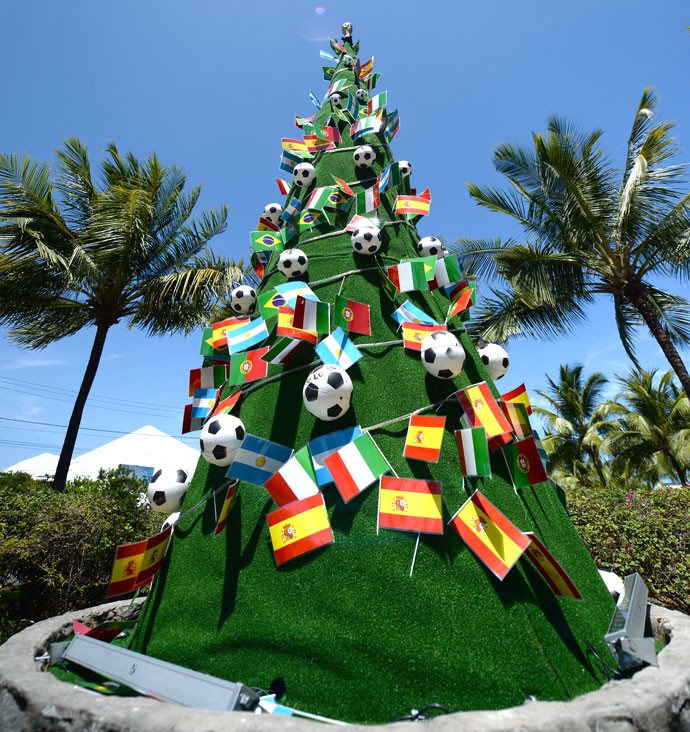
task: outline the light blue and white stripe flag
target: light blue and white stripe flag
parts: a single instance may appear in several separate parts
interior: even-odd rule
[[[307,284],[300,281],[292,282],[279,284],[275,286],[275,290],[282,295],[286,306],[294,308],[296,302],[297,296],[302,295],[305,299],[318,300],[318,298]]]
[[[408,300],[390,315],[400,326],[404,322],[418,323],[430,325],[438,325],[438,322],[415,305]]]
[[[247,433],[233,461],[229,466],[226,476],[238,479],[261,486],[288,461],[292,455],[292,450],[284,446]]]
[[[350,427],[311,440],[308,445],[318,485],[322,486],[328,483],[332,482],[332,477],[328,469],[324,463],[325,458],[331,455],[338,450],[351,442],[362,434],[360,426]]]
[[[217,394],[217,389],[196,389],[193,394],[191,409],[191,418],[205,418],[212,407],[214,406]]]
[[[243,352],[248,350],[264,341],[269,336],[265,321],[260,316],[246,324],[230,331],[226,331],[226,335],[229,354],[233,354]]]
[[[316,353],[324,364],[328,364],[335,365],[347,370],[355,363],[362,358],[362,354],[355,344],[350,340],[342,328],[338,327],[328,336],[317,345],[315,349]]]
[[[315,93],[311,90],[310,90],[309,94],[309,98],[313,105],[314,104],[319,110],[321,107],[321,103],[319,99]]]

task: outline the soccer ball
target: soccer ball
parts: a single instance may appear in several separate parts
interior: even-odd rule
[[[413,165],[408,161],[402,160],[398,162],[399,171],[401,176],[405,177],[409,177],[413,170]]]
[[[281,252],[276,266],[280,272],[289,277],[298,277],[302,275],[307,271],[308,263],[308,257],[303,251],[297,248],[291,248]]]
[[[316,172],[314,167],[311,163],[303,162],[296,165],[293,171],[293,180],[294,184],[301,188],[305,188],[311,185],[311,183],[316,179]]]
[[[497,380],[503,377],[509,368],[509,356],[505,349],[499,345],[490,343],[478,349],[478,353],[492,380]]]
[[[311,414],[323,421],[332,421],[344,415],[349,410],[353,385],[349,376],[345,370],[335,365],[324,365],[311,372],[306,381],[303,390],[303,401],[306,408]]]
[[[443,256],[443,246],[441,241],[437,238],[433,236],[424,236],[416,245],[416,250],[420,257],[433,256],[439,258]]]
[[[372,225],[365,227],[359,228],[354,231],[351,236],[351,242],[354,250],[358,253],[368,255],[372,255],[380,250],[382,243],[381,231],[376,227]]]
[[[211,464],[225,467],[231,464],[245,436],[245,427],[240,419],[232,415],[223,413],[215,416],[203,426],[200,437],[200,447],[203,457]]]
[[[236,314],[248,314],[253,308],[256,301],[256,293],[254,289],[246,285],[242,285],[232,290],[230,294],[230,307]]]
[[[350,68],[354,66],[354,60],[352,56],[348,55],[344,55],[342,58],[343,66]]]
[[[365,103],[368,99],[368,91],[362,88],[358,88],[355,94],[356,98],[361,104]]]
[[[425,337],[421,345],[421,357],[423,365],[430,374],[438,378],[449,379],[459,374],[462,370],[465,359],[465,352],[462,346],[454,335],[447,331],[434,331]]]
[[[340,106],[341,100],[342,98],[340,94],[336,92],[330,95],[329,100],[333,106]]]
[[[276,226],[281,226],[281,221],[280,217],[283,212],[283,207],[279,203],[270,203],[265,206],[262,213],[262,217],[266,219]]]
[[[184,496],[188,488],[192,476],[187,470],[179,469],[162,468],[155,471],[149,483],[147,490],[147,498],[150,505],[153,510],[167,515],[179,510]]]
[[[363,145],[358,147],[353,154],[353,159],[356,167],[362,170],[370,168],[373,164],[376,157],[376,153],[370,145]]]

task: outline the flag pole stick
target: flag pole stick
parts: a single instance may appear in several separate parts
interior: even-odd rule
[[[414,551],[410,571],[410,577],[412,576],[416,560],[417,553],[420,541],[421,536],[421,532],[418,532]]]

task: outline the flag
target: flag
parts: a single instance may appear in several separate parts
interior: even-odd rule
[[[241,385],[255,381],[266,377],[267,373],[268,363],[262,357],[269,351],[268,346],[243,353],[234,354],[231,360],[229,382],[232,385]]]
[[[386,295],[394,302],[395,301],[398,290],[396,286],[389,278],[387,271],[377,262],[377,268],[381,279],[382,287]]]
[[[436,534],[443,534],[442,501],[441,482],[382,476],[380,481],[378,523],[380,528]]]
[[[250,262],[253,269],[259,279],[262,279],[264,274],[265,266],[268,262],[271,256],[266,252],[252,252]]]
[[[565,570],[533,532],[524,532],[531,542],[525,551],[525,555],[532,563],[547,583],[555,595],[574,599],[583,599],[581,594]]]
[[[329,43],[332,49],[337,55],[341,55],[346,53],[346,50],[343,45],[339,43],[333,38],[329,38]]]
[[[269,513],[266,517],[275,559],[277,566],[322,547],[332,544],[334,540],[327,513],[324,498],[320,493],[302,500],[298,500]]]
[[[285,295],[274,288],[266,291],[258,296],[258,303],[260,312],[265,321],[273,317],[277,317],[278,313],[280,307],[284,307],[288,305],[288,301]]]
[[[451,304],[449,308],[446,321],[458,314],[464,313],[468,308],[474,304],[475,300],[475,283],[470,283],[464,281],[459,283],[459,287],[453,288],[457,293],[457,298]]]
[[[527,437],[532,436],[533,432],[525,405],[521,403],[501,401],[501,406],[505,414],[512,426],[512,430],[519,440]]]
[[[330,304],[302,296],[298,295],[295,303],[293,319],[293,326],[297,328],[311,332],[322,333],[328,333],[330,330]]]
[[[300,233],[311,229],[327,220],[322,211],[312,211],[306,210],[301,213],[296,222],[297,232]]]
[[[379,223],[377,217],[368,217],[357,214],[355,214],[346,225],[345,230],[351,233],[357,230],[358,228],[372,226],[378,227]]]
[[[313,105],[317,107],[317,109],[320,109],[321,105],[321,103],[317,95],[311,90],[309,92],[309,98]]]
[[[279,310],[277,328],[276,332],[278,336],[285,336],[309,342],[314,345],[318,342],[318,333],[298,328],[294,326],[294,312],[292,308],[288,307],[281,307]]]
[[[106,597],[112,597],[133,591],[139,570],[146,549],[147,539],[141,541],[124,543],[117,547],[109,584]]]
[[[324,459],[324,464],[328,469],[339,492],[345,503],[357,496],[391,468],[372,437],[366,432]]]
[[[307,149],[311,152],[316,152],[335,149],[336,145],[333,141],[322,139],[314,135],[305,135],[304,138]]]
[[[318,493],[315,474],[308,448],[305,446],[298,451],[274,474],[263,485],[276,503],[281,506],[291,502],[303,499]]]
[[[261,486],[273,475],[285,465],[292,455],[292,449],[279,444],[250,434],[246,434],[234,459],[228,468],[225,476]]]
[[[330,205],[330,196],[334,193],[338,193],[338,188],[335,186],[327,186],[325,187],[318,187],[314,189],[307,202],[307,209],[321,211],[326,205]]]
[[[392,186],[392,164],[387,164],[381,171],[378,178],[379,191],[383,191],[388,190],[388,188]]]
[[[226,525],[230,514],[236,500],[238,492],[238,482],[236,479],[227,489],[221,509],[219,513],[217,523],[214,532],[214,536],[216,536],[222,532]]]
[[[534,430],[532,434],[536,444],[538,453],[540,458],[545,465],[549,462],[549,457],[547,452],[536,430]]]
[[[545,482],[548,478],[539,454],[534,438],[530,437],[504,445],[503,450],[515,488],[521,488]]]
[[[351,116],[352,120],[356,120],[358,116],[360,108],[360,104],[355,95],[349,92],[348,97],[346,104],[345,109],[348,113]]]
[[[438,287],[445,287],[462,279],[462,272],[456,256],[446,256],[435,260],[434,279]]]
[[[249,322],[250,319],[247,315],[242,317],[236,317],[228,318],[222,321],[215,323],[211,326],[211,344],[213,349],[225,349],[227,345],[226,332],[233,330]]]
[[[245,350],[259,344],[268,337],[268,332],[265,321],[260,316],[227,333],[228,350],[231,355]]]
[[[328,364],[335,365],[347,370],[359,360],[363,357],[359,350],[342,329],[338,327],[328,336],[317,345],[315,351],[324,364]]]
[[[380,206],[380,197],[378,183],[374,183],[374,185],[369,188],[363,190],[356,194],[356,210],[358,214],[366,213],[374,210]]]
[[[251,248],[253,252],[268,251],[282,251],[284,247],[284,243],[280,232],[256,231],[250,233]]]
[[[507,393],[501,395],[502,400],[505,402],[518,402],[524,404],[528,415],[532,415],[532,410],[526,388],[524,384],[520,385]]]
[[[390,315],[401,326],[404,322],[413,323],[420,323],[430,325],[439,325],[434,319],[408,300]]]
[[[316,480],[318,485],[322,486],[333,481],[331,474],[324,462],[326,458],[332,455],[338,450],[351,442],[362,434],[360,426],[355,426],[336,431],[313,439],[309,441],[308,446],[315,472]]]
[[[265,217],[261,216],[259,219],[257,226],[257,231],[278,231],[280,228],[271,221]]]
[[[387,92],[383,91],[371,97],[368,103],[367,108],[368,114],[372,114],[378,110],[385,107],[387,104]]]
[[[227,378],[227,367],[224,365],[217,365],[203,368],[191,369],[189,380],[189,396],[193,396],[195,389],[218,389],[224,384]]]
[[[208,326],[203,328],[199,354],[207,358],[217,358],[218,360],[229,361],[229,357],[225,349],[214,348],[213,343],[213,332],[212,327]]]
[[[491,476],[490,458],[486,430],[482,427],[462,429],[455,431],[456,440],[463,476]]]
[[[322,68],[324,81],[331,81],[335,72],[336,72],[336,67],[324,66]]]
[[[307,124],[309,124],[313,122],[316,116],[316,114],[308,117],[301,117],[295,114],[295,126],[301,129]]]
[[[387,121],[384,133],[389,143],[390,143],[400,130],[400,120],[398,110],[396,109],[388,115]]]
[[[281,138],[281,144],[283,151],[303,157],[310,157],[305,142],[302,140],[290,138]]]
[[[288,151],[289,150],[282,150],[279,169],[292,175],[295,167],[303,160],[302,156]]]
[[[324,205],[328,208],[332,208],[341,209],[347,211],[350,207],[355,199],[339,189],[335,188],[332,193],[330,193],[327,201]]]
[[[294,219],[299,213],[302,207],[301,201],[297,198],[292,197],[290,203],[286,205],[280,217],[284,222],[289,223],[294,223]]]
[[[366,304],[360,303],[346,298],[337,294],[334,307],[334,325],[347,331],[366,335],[371,335],[370,314],[370,306]]]
[[[284,336],[280,336],[261,358],[269,364],[283,364],[287,362],[303,344],[303,341]]]
[[[283,296],[285,300],[284,306],[294,307],[297,297],[300,295],[308,299],[318,300],[317,296],[306,283],[299,281],[291,282],[279,284],[275,286],[275,290]]]
[[[185,404],[184,408],[182,424],[181,430],[181,434],[186,434],[190,432],[200,430],[203,426],[205,420],[204,418],[192,417],[192,404]]]
[[[334,55],[326,51],[320,50],[320,57],[323,59],[331,61],[337,61],[337,57]]]
[[[369,115],[371,116],[359,117],[350,129],[350,134],[353,140],[356,140],[367,133],[378,133],[382,125],[382,121],[380,117],[376,115]]]
[[[329,86],[327,94],[329,97],[333,94],[343,91],[347,86],[352,86],[352,82],[345,78],[341,78],[333,81]]]
[[[467,545],[499,580],[503,580],[530,543],[529,539],[479,491],[475,491],[472,495],[461,507],[449,522]]]
[[[196,418],[205,418],[208,414],[215,404],[217,393],[217,389],[198,389],[194,391],[191,409],[191,417]]]
[[[279,191],[284,195],[288,195],[291,185],[287,182],[279,178],[275,178]]]
[[[409,423],[403,455],[406,458],[435,463],[439,460],[445,425],[446,416],[434,416],[412,415]]]
[[[424,290],[428,289],[428,283],[426,277],[424,262],[419,258],[388,267],[387,272],[388,279],[392,282],[395,287],[397,292],[405,292],[413,290]]]
[[[368,91],[370,91],[375,88],[381,76],[381,73],[376,72],[369,75],[365,80]]]
[[[488,438],[507,436],[506,441],[510,439],[510,425],[499,405],[489,388],[486,382],[480,382],[457,391],[456,395],[467,417],[470,427],[484,427]]]
[[[360,70],[360,79],[364,78],[373,72],[374,58],[373,56],[367,61],[361,65]]]
[[[169,526],[158,534],[147,539],[146,544],[146,549],[140,565],[138,574],[134,586],[135,589],[149,584],[161,566],[172,534],[172,526]]]
[[[431,256],[418,257],[414,259],[403,259],[402,262],[415,261],[421,261],[424,266],[424,270],[426,281],[430,283],[434,280],[435,265],[437,260],[434,255],[429,255]]]
[[[419,215],[429,215],[430,203],[426,198],[420,196],[406,195],[399,195],[396,199],[395,210],[397,214]]]
[[[355,197],[355,193],[349,185],[343,180],[335,176],[333,176],[339,188],[346,194],[351,197]]]
[[[212,411],[210,417],[231,412],[234,407],[242,396],[241,389],[223,399],[220,399],[214,406]]]
[[[404,348],[418,352],[421,352],[422,342],[429,333],[440,331],[447,331],[447,326],[439,324],[431,325],[416,323],[403,322],[402,326],[403,330],[403,342]]]

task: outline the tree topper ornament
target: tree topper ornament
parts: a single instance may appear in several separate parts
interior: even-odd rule
[[[344,43],[352,44],[352,24],[348,22],[342,23],[342,39]]]

